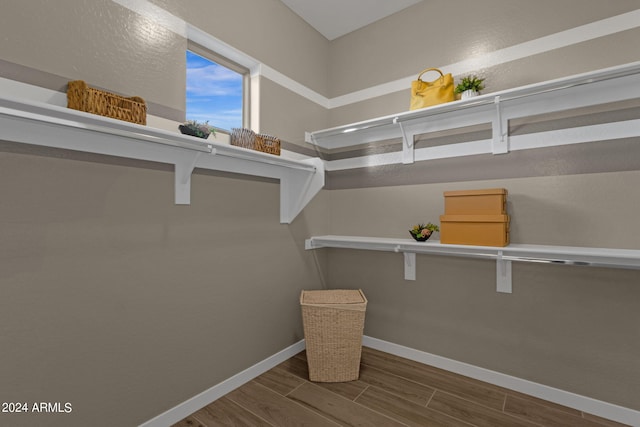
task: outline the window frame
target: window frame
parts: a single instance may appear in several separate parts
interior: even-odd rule
[[[239,64],[191,40],[188,39],[186,51],[189,51],[237,73],[242,76],[242,120],[241,127],[248,128],[251,122],[250,113],[251,110],[250,105],[250,69]],[[231,129],[224,129],[213,126],[217,131],[224,133],[231,132]],[[185,103],[186,101],[186,88],[185,90]],[[185,114],[186,116],[186,107]]]

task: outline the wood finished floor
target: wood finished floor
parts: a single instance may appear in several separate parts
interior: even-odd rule
[[[305,352],[300,353],[174,425],[173,427],[254,426],[359,426],[376,427],[380,426],[523,427],[571,427],[575,426],[596,427],[624,425],[552,403],[375,350],[363,347],[360,380],[343,383],[309,383]]]

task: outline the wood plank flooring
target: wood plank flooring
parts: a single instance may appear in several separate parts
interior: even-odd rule
[[[306,356],[302,352],[177,423],[173,427],[257,426],[359,426],[376,427],[380,426],[519,427],[611,427],[624,425],[552,403],[375,350],[363,347],[360,377],[357,381],[341,383],[309,383]]]

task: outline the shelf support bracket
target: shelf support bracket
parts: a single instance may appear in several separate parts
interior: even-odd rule
[[[187,157],[183,157],[180,161],[176,161],[174,170],[175,190],[175,204],[180,205],[190,205],[191,176],[196,163],[202,152],[194,152],[193,154]],[[215,155],[215,149],[210,153]]]
[[[310,158],[303,161],[315,167],[315,172],[299,170],[287,170],[280,179],[280,223],[285,224],[290,224],[296,217],[324,186],[325,180],[324,162],[318,158]]]
[[[496,291],[502,293],[512,293],[512,261],[503,258],[503,251],[498,251],[496,263]]]
[[[409,252],[403,252],[404,260],[404,279],[414,281],[416,280],[416,254]]]
[[[505,119],[502,113],[502,108],[500,98],[500,96],[495,96],[494,102],[496,109],[496,113],[492,123],[492,154],[505,154],[509,152],[508,135],[508,120]]]
[[[394,123],[399,125],[401,132],[403,141],[402,160],[402,164],[411,164],[415,162],[414,134],[407,134],[403,126],[402,122],[398,121],[397,116],[393,121]]]

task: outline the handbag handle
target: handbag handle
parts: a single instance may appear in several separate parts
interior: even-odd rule
[[[425,73],[429,71],[434,71],[438,72],[441,76],[442,79],[444,76],[444,75],[441,70],[440,70],[436,68],[428,68],[424,70],[418,75],[418,80],[421,80],[421,76]]]

